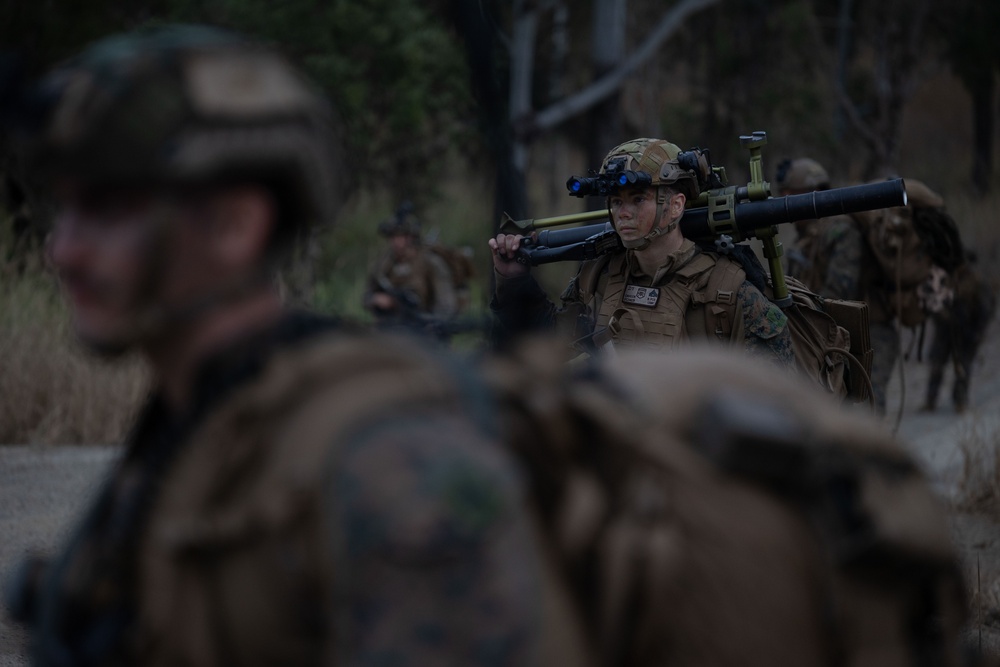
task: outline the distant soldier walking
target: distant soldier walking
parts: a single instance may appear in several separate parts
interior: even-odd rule
[[[363,304],[374,316],[378,325],[420,328],[423,320],[444,322],[456,316],[460,307],[459,294],[450,269],[444,258],[423,243],[420,222],[410,207],[401,206],[394,216],[380,223],[378,233],[386,239],[387,247],[371,268]]]
[[[938,399],[946,368],[950,360],[954,375],[952,383],[952,404],[956,412],[963,413],[969,406],[969,393],[974,361],[996,311],[996,294],[993,288],[975,267],[971,256],[967,262],[954,271],[949,280],[953,295],[950,303],[942,311],[931,316],[934,327],[933,336],[929,352],[930,371],[923,410],[932,411],[936,409]]]

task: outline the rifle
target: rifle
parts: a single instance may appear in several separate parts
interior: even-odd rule
[[[464,333],[488,333],[493,321],[487,317],[465,316],[456,316],[448,318],[439,317],[422,311],[416,295],[412,292],[394,287],[384,276],[378,278],[376,282],[379,290],[392,296],[396,303],[396,309],[392,311],[375,311],[376,326],[384,330],[401,331],[428,336],[439,341],[446,342],[456,335]]]
[[[777,238],[779,224],[907,205],[903,179],[781,197],[770,197],[770,185],[763,177],[761,149],[766,143],[766,132],[755,132],[751,135],[740,137],[741,144],[750,150],[750,182],[743,186],[714,188],[703,192],[684,213],[679,223],[683,236],[701,245],[708,245],[721,254],[732,252],[735,243],[754,238],[761,240],[770,275],[775,303],[783,308],[791,304],[780,259],[783,253],[781,244]],[[584,261],[624,249],[609,221],[565,230],[550,230],[544,228],[596,220],[608,220],[607,210],[557,216],[552,218],[515,221],[507,215],[501,224],[501,232],[532,235],[522,243],[517,259],[524,264],[535,265],[559,261]],[[712,167],[713,173],[725,178],[724,170]],[[567,184],[573,194],[571,184],[581,181],[572,177]]]

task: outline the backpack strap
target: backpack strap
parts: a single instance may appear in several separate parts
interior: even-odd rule
[[[698,318],[690,309],[686,324],[690,336],[713,337],[723,340],[732,340],[734,328],[740,325],[737,321],[737,294],[747,276],[739,264],[714,255],[712,269],[708,274],[706,283],[703,289],[693,292],[691,298],[691,306],[698,306],[704,313]],[[712,255],[704,252],[699,257]]]

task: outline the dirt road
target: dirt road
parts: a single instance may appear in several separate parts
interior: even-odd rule
[[[117,456],[117,449],[109,447],[79,446],[56,447],[0,446],[0,577],[5,582],[11,571],[31,549],[37,549],[43,552],[51,552],[65,535],[67,528],[87,505],[103,475]],[[0,667],[12,667],[27,664],[24,658],[24,637],[19,628],[12,626],[4,613],[0,612]]]
[[[919,414],[927,375],[927,365],[911,360],[904,365],[905,386],[897,373],[890,388],[887,427],[891,427],[901,398],[906,402],[898,435],[923,465],[939,492],[951,502],[955,540],[964,553],[968,577],[974,592],[975,637],[981,628],[985,647],[1000,645],[990,614],[995,610],[1000,623],[1000,516],[994,510],[979,508],[974,513],[961,508],[958,500],[973,485],[990,483],[985,457],[974,460],[972,483],[967,478],[965,452],[982,453],[996,450],[1000,439],[1000,341],[995,334],[985,345],[973,378],[971,408],[965,415],[956,415],[949,405],[947,391],[942,392],[941,408],[933,414]],[[48,447],[0,446],[0,576],[5,577],[31,547],[51,551],[83,508],[118,453],[115,448],[90,446]],[[24,635],[0,614],[0,667],[24,665]]]

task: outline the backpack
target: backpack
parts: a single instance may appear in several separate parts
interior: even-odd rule
[[[516,363],[493,362],[486,374],[501,407],[508,440],[527,470],[544,535],[574,600],[598,665],[851,665],[958,664],[958,644],[965,611],[963,586],[944,511],[912,460],[875,421],[844,413],[819,392],[732,351],[695,347],[681,356],[627,349],[610,362],[565,370],[553,348],[538,344],[519,351]]]
[[[785,275],[786,286],[794,304],[782,310],[787,318],[797,368],[814,382],[842,400],[857,403],[874,400],[870,377],[874,352],[871,344],[867,303],[860,301],[824,298],[808,289],[799,279]],[[773,289],[769,283],[765,293],[768,298],[773,298]]]
[[[895,314],[901,325],[912,327],[920,325],[935,311],[936,305],[947,300],[946,296],[939,293],[943,282],[935,279],[935,271],[950,274],[964,262],[964,253],[956,222],[944,209],[943,199],[921,182],[905,178],[909,204],[906,208],[886,209],[853,214],[860,226],[879,276],[868,276],[869,281],[876,283],[876,288],[888,292],[887,304],[891,313]]]
[[[458,297],[458,313],[466,310],[470,304],[471,298],[470,292],[471,282],[476,274],[472,249],[468,246],[457,248],[438,242],[428,242],[426,248],[445,262],[448,269]]]
[[[843,401],[857,403],[875,400],[870,377],[874,349],[871,344],[868,305],[862,301],[825,298],[812,291],[799,279],[785,275],[785,285],[793,303],[782,310],[787,318],[796,367],[807,377]],[[773,300],[773,287],[770,276],[750,248],[742,243],[730,248],[730,255],[742,264],[748,280],[768,298]]]

